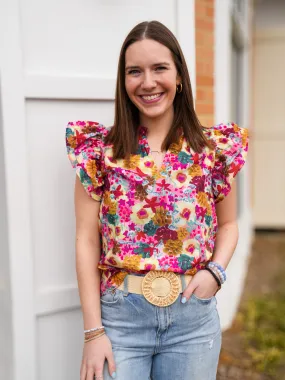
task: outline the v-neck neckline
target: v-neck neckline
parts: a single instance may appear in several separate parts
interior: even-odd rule
[[[170,148],[171,146],[166,151],[163,158],[160,166],[157,165],[152,154],[151,155],[151,150],[149,144],[147,136],[148,129],[144,126],[140,125],[142,126],[139,126],[139,145],[143,145],[144,149],[149,161],[153,162],[153,167],[154,169],[157,173],[161,173],[165,168],[168,158],[170,152]]]

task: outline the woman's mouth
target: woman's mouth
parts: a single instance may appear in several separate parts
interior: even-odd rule
[[[145,95],[141,95],[139,96],[140,98],[143,102],[144,103],[148,104],[152,103],[156,103],[157,102],[163,97],[164,93],[155,93],[157,94]]]

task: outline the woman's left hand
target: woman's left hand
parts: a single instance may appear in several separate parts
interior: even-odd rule
[[[219,288],[217,282],[209,271],[205,270],[199,270],[194,276],[184,291],[182,295],[182,303],[184,303],[188,301],[193,293],[198,297],[202,299],[206,299],[210,298],[215,295],[217,291]]]

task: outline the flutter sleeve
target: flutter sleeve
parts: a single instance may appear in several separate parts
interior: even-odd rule
[[[214,164],[212,172],[212,188],[215,201],[217,203],[223,200],[228,194],[230,192],[232,183],[234,178],[243,166],[246,160],[248,149],[248,130],[240,127],[234,123],[229,123],[225,124],[221,124],[208,128],[204,129],[207,136],[214,143],[215,149],[215,153]]]
[[[66,128],[66,145],[68,157],[80,180],[84,188],[90,197],[97,201],[101,200],[103,192],[104,178],[104,159],[103,155],[104,139],[107,133],[107,129],[102,125],[96,122],[88,121],[78,121],[74,122],[69,122]]]

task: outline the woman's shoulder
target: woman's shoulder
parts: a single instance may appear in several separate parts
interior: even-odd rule
[[[228,122],[226,123],[222,123],[208,127],[202,127],[203,131],[207,138],[211,140],[215,144],[216,148],[224,150],[231,147],[242,147],[247,150],[248,142],[248,129],[241,127],[237,124],[233,122]]]
[[[95,200],[100,201],[103,191],[102,189],[104,181],[103,176],[104,139],[108,133],[108,128],[97,122],[91,121],[70,121],[66,127],[66,142],[67,154],[72,166],[75,168],[80,180],[88,194]]]
[[[105,139],[112,127],[107,127],[100,123],[95,121],[69,121],[66,127],[66,144],[67,148],[73,149],[77,149],[86,145],[92,145],[93,147],[97,147],[103,149],[105,145]]]
[[[218,124],[208,127],[202,127],[203,132],[210,138],[221,137],[221,136],[230,138],[231,137],[247,134],[248,134],[248,130],[245,128],[241,127],[236,123],[232,122],[228,122],[226,123],[222,123]]]
[[[67,137],[69,136],[73,136],[78,138],[81,139],[85,137],[87,138],[90,137],[96,137],[99,139],[104,139],[110,131],[111,127],[107,127],[100,123],[95,121],[69,121],[66,128],[66,133]]]
[[[234,178],[243,166],[246,160],[248,149],[248,130],[239,126],[236,123],[230,122],[228,123],[215,125],[209,128],[203,128],[203,130],[209,140],[213,142],[215,146],[214,165],[212,173],[212,185],[215,202],[220,202],[230,191],[232,182]]]

